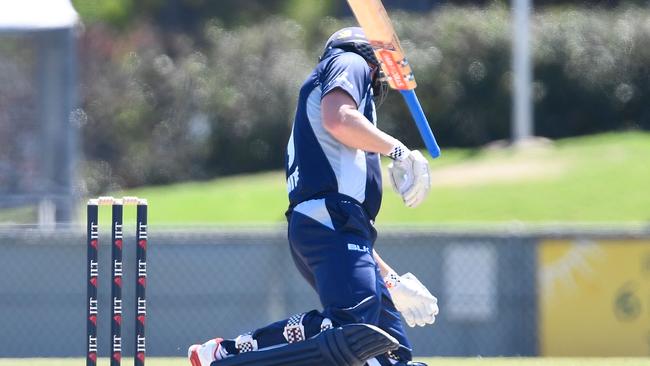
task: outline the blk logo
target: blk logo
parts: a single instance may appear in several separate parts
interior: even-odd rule
[[[369,253],[370,251],[368,247],[364,245],[365,246],[361,246],[357,244],[352,243],[348,243],[347,246],[349,251],[356,251],[360,252]]]

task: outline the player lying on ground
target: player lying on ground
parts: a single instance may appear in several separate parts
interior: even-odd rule
[[[318,293],[323,309],[299,314],[229,340],[218,338],[189,348],[188,355],[193,366],[264,365],[419,365],[412,361],[411,348],[400,318],[400,311],[409,326],[433,324],[438,311],[437,299],[410,273],[400,276],[381,258],[373,248],[377,233],[372,225],[380,207],[382,192],[380,154],[390,157],[389,174],[392,186],[408,207],[415,207],[425,199],[430,187],[429,162],[417,151],[410,151],[401,142],[376,128],[375,98],[381,98],[384,92],[377,60],[361,28],[343,28],[330,37],[320,61],[301,88],[292,133],[287,146],[287,181],[290,205],[287,214],[291,255],[300,273]],[[357,323],[377,326],[350,326]],[[360,338],[368,343],[359,347]]]

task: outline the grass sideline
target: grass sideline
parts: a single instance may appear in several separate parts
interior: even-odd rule
[[[502,148],[443,150],[442,157],[431,162],[433,187],[429,197],[419,208],[407,209],[385,180],[383,207],[377,220],[378,225],[420,225],[464,223],[471,224],[487,224],[520,222],[533,224],[546,223],[576,223],[641,224],[650,222],[650,185],[650,132],[620,132],[557,140],[549,144],[522,149]],[[277,225],[284,222],[284,214],[287,204],[284,172],[276,171],[221,178],[208,181],[182,183],[163,186],[144,187],[113,194],[118,195],[135,195],[147,198],[150,204],[149,223],[156,225]],[[31,211],[25,209],[0,211],[0,222],[23,222]],[[133,221],[131,210],[125,210],[125,222]],[[80,204],[79,222],[83,221],[85,214]],[[111,215],[101,212],[100,217],[106,218]]]
[[[480,358],[421,358],[417,360],[425,362],[430,366],[647,366],[649,361],[648,358]],[[6,359],[0,358],[0,366],[80,366],[85,365],[85,359],[77,358],[40,358]],[[189,362],[184,358],[148,358],[146,362],[148,366],[187,366]],[[108,359],[100,359],[97,364],[108,364]],[[122,362],[129,362],[129,359],[124,358]]]

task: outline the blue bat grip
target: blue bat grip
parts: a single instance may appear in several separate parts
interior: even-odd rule
[[[414,120],[427,149],[432,157],[436,158],[440,156],[440,149],[438,145],[417,97],[414,90],[400,90],[401,93],[404,98]]]

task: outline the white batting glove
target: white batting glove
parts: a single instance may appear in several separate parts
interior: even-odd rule
[[[418,150],[410,151],[403,144],[399,144],[394,147],[389,156],[395,160],[389,164],[388,169],[392,188],[396,193],[400,194],[406,206],[412,208],[418,206],[426,197],[431,187],[429,166],[428,162]]]
[[[400,311],[406,322],[410,327],[421,326],[434,323],[439,311],[437,300],[429,291],[413,274],[409,273],[400,276],[395,273],[390,273],[384,280],[391,296],[393,302],[397,310]]]

